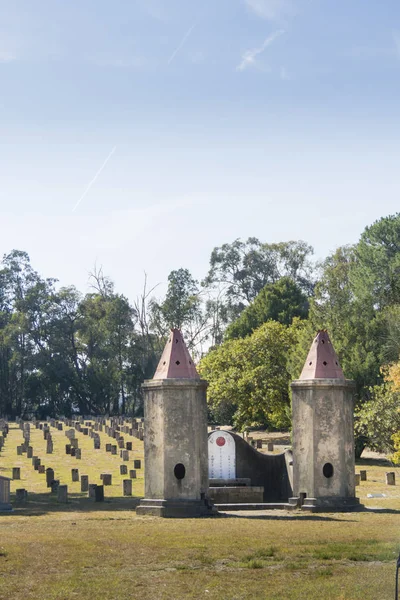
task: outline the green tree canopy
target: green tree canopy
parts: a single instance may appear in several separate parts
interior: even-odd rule
[[[199,367],[202,377],[209,382],[208,395],[208,403],[211,414],[217,421],[225,423],[231,422],[240,429],[254,424],[275,428],[284,428],[290,426],[290,414],[288,357],[297,339],[301,324],[296,320],[292,326],[288,327],[276,322],[270,321],[262,325],[246,338],[227,340],[202,359]]]
[[[262,324],[270,320],[277,321],[284,325],[290,325],[296,316],[303,319],[307,318],[309,305],[307,296],[303,293],[298,284],[288,277],[283,277],[275,283],[268,284],[263,288],[255,299],[249,306],[244,309],[239,318],[228,326],[225,335],[226,339],[232,339],[249,335]]]
[[[382,218],[365,229],[355,250],[356,258],[355,267],[353,271],[354,288],[357,296],[378,309],[387,306],[400,303],[400,213]]]

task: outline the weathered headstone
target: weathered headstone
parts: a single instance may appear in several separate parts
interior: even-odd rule
[[[81,452],[82,452],[80,448],[77,448],[75,451],[75,458],[80,460],[81,458]]]
[[[60,503],[67,503],[68,501],[68,486],[66,485],[60,485],[58,486],[57,495],[57,501]]]
[[[120,465],[120,474],[122,475],[126,475],[128,471],[127,465]]]
[[[108,473],[102,473],[100,477],[102,481],[104,486],[107,486],[112,485],[112,474]]]
[[[97,484],[89,484],[88,495],[89,498],[91,499],[95,499],[95,491],[97,487]]]
[[[87,492],[89,488],[89,476],[87,475],[81,475],[81,492]]]
[[[51,489],[51,493],[56,493],[58,492],[58,488],[60,484],[60,481],[58,480],[54,480],[50,482]]]
[[[132,480],[130,479],[125,479],[127,480],[123,480],[123,496],[131,496],[132,494]]]
[[[389,485],[395,485],[395,473],[394,471],[392,472],[386,472],[386,484]]]
[[[46,481],[48,489],[50,486],[51,488],[51,483],[54,479],[54,470],[51,468],[47,468],[46,471]]]
[[[100,502],[104,501],[104,486],[102,485],[96,485],[95,492],[95,500],[96,502]]]
[[[20,467],[13,467],[12,472],[12,479],[15,480],[20,480]]]
[[[137,477],[136,472],[136,470],[130,470],[129,473],[130,478],[133,479]]]
[[[23,502],[27,500],[28,496],[26,489],[22,488],[18,488],[20,489],[16,489],[16,496],[15,498],[16,502]]]
[[[79,469],[76,468],[72,468],[71,471],[72,482],[79,482]]]
[[[133,461],[134,463],[134,469],[141,469],[141,460],[139,459],[137,459]]]
[[[367,471],[365,470],[360,470],[360,480],[363,481],[367,481]]]

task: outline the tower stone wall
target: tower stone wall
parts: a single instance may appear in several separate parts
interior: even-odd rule
[[[354,408],[354,382],[345,379],[327,332],[323,331],[318,333],[314,341],[299,380],[292,382],[293,452],[293,496],[291,502],[309,510],[339,510],[354,507],[359,503],[355,495],[355,464],[353,416]]]
[[[145,463],[145,497],[137,509],[137,513],[168,517],[201,516],[211,514],[215,512],[207,497],[208,485],[208,453],[206,393],[207,383],[199,378],[179,330],[173,330],[156,372],[155,379],[143,383],[144,395],[145,434],[144,439]]]

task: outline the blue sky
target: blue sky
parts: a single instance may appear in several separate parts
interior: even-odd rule
[[[117,289],[133,300],[140,291],[145,270],[151,283],[165,282],[170,270],[187,266],[199,280],[205,275],[213,246],[254,235],[267,242],[302,239],[312,244],[319,259],[342,244],[355,242],[366,225],[399,209],[400,109],[400,2],[394,0],[172,0],[0,0],[0,255],[16,248],[28,251],[36,270],[86,291],[88,274],[96,262],[115,281]]]

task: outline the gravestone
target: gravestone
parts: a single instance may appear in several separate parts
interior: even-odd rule
[[[39,465],[38,469],[38,473],[40,474],[44,474],[45,472],[45,465]]]
[[[134,469],[141,469],[141,460],[137,459],[138,460],[134,460]]]
[[[51,468],[47,468],[46,471],[46,481],[48,489],[50,486],[51,488],[51,483],[54,479],[54,470]]]
[[[57,495],[57,501],[60,503],[68,503],[68,486],[66,485],[60,485],[58,486]]]
[[[106,452],[111,452],[111,445],[112,447],[111,443],[107,443],[106,446]]]
[[[71,453],[71,446],[72,445],[68,444],[65,446],[65,450],[66,454],[70,455]]]
[[[51,489],[51,493],[56,493],[58,492],[58,488],[60,484],[60,481],[58,480],[52,480],[50,484]]]
[[[77,448],[75,451],[75,458],[79,460],[81,459],[81,451],[82,453],[81,449]]]
[[[208,443],[209,479],[221,479],[228,480],[236,478],[236,458],[235,441],[233,437],[229,432],[223,431],[213,431],[209,436]]]
[[[130,470],[129,473],[130,478],[133,479],[137,477],[136,472],[136,470]]]
[[[132,480],[130,479],[125,479],[127,480],[123,480],[123,496],[132,496]]]
[[[367,471],[365,470],[360,470],[360,480],[363,481],[367,481]]]
[[[112,445],[111,448],[111,453],[112,455],[116,455],[117,453],[117,445]]]
[[[17,489],[16,490],[16,502],[23,502],[27,500],[28,498],[28,494],[26,490],[27,489],[21,488]]]
[[[71,470],[72,482],[79,482],[79,469],[76,468],[72,468]]]
[[[27,457],[28,459],[32,459],[33,457],[33,447],[29,446],[27,449]]]
[[[132,451],[132,442],[126,442],[126,448],[128,451]]]
[[[88,495],[89,499],[95,499],[95,491],[97,487],[97,484],[89,484]]]
[[[102,473],[100,477],[102,481],[104,486],[112,485],[112,474],[108,473]]]
[[[70,440],[71,449],[72,448],[77,449],[79,445],[79,440],[76,438],[74,438]]]
[[[0,476],[0,511],[9,511],[13,509],[10,503],[10,479],[6,477]]]
[[[102,485],[96,485],[95,492],[95,501],[98,502],[103,502],[104,500],[104,486]]]
[[[120,465],[120,474],[122,475],[126,475],[128,471],[127,466],[128,465]]]
[[[395,485],[395,472],[386,472],[386,484],[389,485]]]
[[[89,476],[87,475],[81,475],[81,492],[87,492],[89,488]]]
[[[13,467],[12,472],[12,479],[15,480],[20,480],[20,467]]]
[[[123,450],[122,453],[122,460],[127,462],[128,460],[129,462],[129,451],[127,450]]]
[[[22,456],[23,452],[23,447],[21,446],[17,446],[17,455]]]

